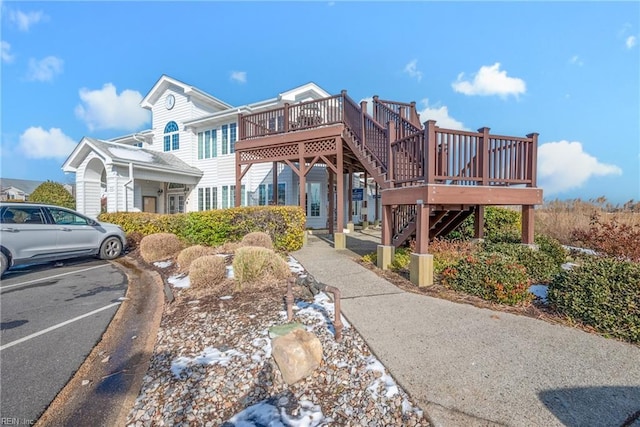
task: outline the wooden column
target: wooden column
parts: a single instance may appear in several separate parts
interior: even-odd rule
[[[235,175],[236,179],[235,190],[235,207],[241,206],[241,183],[243,175],[240,162],[240,152],[236,151],[235,155],[236,159],[236,171]]]
[[[393,225],[392,222],[392,205],[383,205],[382,224],[382,230],[381,241],[382,245],[387,246],[391,246]]]
[[[337,190],[337,222],[336,226],[337,228],[336,233],[342,233],[345,227],[344,214],[345,203],[344,190],[344,177],[343,148],[341,139],[336,137],[336,142],[337,156],[336,160],[337,178],[336,182]]]
[[[484,236],[484,213],[485,209],[484,205],[476,205],[474,215],[474,238],[478,239],[482,239]]]
[[[333,171],[328,167],[328,194],[329,200],[328,207],[329,205],[328,220],[328,232],[333,235],[334,231],[334,224],[335,220],[334,216],[335,204],[335,184],[334,186],[335,179],[335,175]]]
[[[362,219],[364,224],[368,223],[368,175],[366,171],[364,171],[364,187],[363,192],[362,211],[363,217]]]
[[[348,206],[348,222],[351,223],[353,222],[353,171],[351,166],[349,166],[348,173],[348,188],[347,192]]]
[[[304,156],[304,143],[299,143],[299,157],[298,161],[299,163],[298,167],[299,173],[299,206],[306,212],[306,168]]]
[[[415,253],[420,254],[425,254],[428,252],[429,232],[430,228],[429,221],[430,208],[428,204],[423,204],[421,200],[417,205],[416,220],[416,242]]]
[[[272,168],[272,184],[273,188],[272,195],[272,199],[271,204],[273,205],[277,205],[278,199],[278,166],[278,162],[274,160]]]
[[[522,244],[534,244],[534,205],[522,205]]]

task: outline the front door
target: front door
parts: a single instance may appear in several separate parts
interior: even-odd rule
[[[157,197],[153,196],[143,196],[143,212],[157,213]]]
[[[171,214],[178,213],[182,213],[184,212],[184,208],[185,196],[183,195],[169,195],[168,199],[169,203],[169,213]]]

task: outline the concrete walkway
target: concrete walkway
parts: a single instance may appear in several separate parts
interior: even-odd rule
[[[310,235],[304,248],[291,254],[319,281],[341,289],[343,314],[364,338],[374,353],[396,380],[415,400],[435,426],[607,426],[640,426],[640,347],[539,320],[475,307],[403,291],[352,260],[365,253],[374,252],[380,234],[367,230],[347,235],[347,250],[334,250],[329,235]]]

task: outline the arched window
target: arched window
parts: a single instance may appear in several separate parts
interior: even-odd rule
[[[171,121],[166,124],[164,131],[164,150],[165,152],[179,149],[179,128],[175,121]]]

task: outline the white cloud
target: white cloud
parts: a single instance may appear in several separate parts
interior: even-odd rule
[[[423,99],[421,102],[425,108],[419,111],[420,119],[423,123],[428,120],[436,120],[436,125],[443,128],[459,130],[469,130],[459,121],[450,116],[448,111],[448,107],[444,106],[430,106],[428,99]]]
[[[583,66],[584,64],[584,63],[581,58],[577,55],[575,55],[571,57],[569,61],[570,63],[579,66]]]
[[[230,77],[231,80],[240,83],[246,83],[247,79],[247,73],[243,71],[232,71]]]
[[[625,44],[628,49],[630,49],[634,47],[637,43],[637,39],[636,36],[630,36],[626,38]]]
[[[47,18],[42,11],[34,12],[23,12],[19,10],[10,10],[8,13],[9,20],[15,23],[21,31],[29,31],[30,27],[35,24]]]
[[[417,59],[414,59],[407,64],[406,64],[404,68],[404,72],[408,74],[411,78],[416,78],[418,82],[420,82],[423,76],[422,72],[417,69]]]
[[[40,127],[30,127],[20,136],[18,147],[28,158],[62,158],[67,157],[76,146],[76,142],[65,134],[58,128],[51,128],[48,131]]]
[[[493,66],[482,66],[478,72],[474,76],[473,81],[463,80],[465,73],[460,73],[457,78],[456,82],[452,83],[452,86],[455,91],[468,95],[479,95],[483,96],[496,95],[505,98],[510,95],[517,96],[526,92],[526,83],[521,79],[507,76],[507,72],[500,70],[500,63],[496,62]]]
[[[32,58],[29,61],[29,68],[27,74],[27,79],[33,81],[51,81],[55,75],[62,73],[64,61],[61,59],[54,56],[49,56],[39,61]]]
[[[143,97],[139,92],[132,90],[124,90],[118,95],[115,86],[111,83],[105,83],[102,89],[96,90],[90,90],[86,88],[80,89],[79,93],[82,103],[76,106],[75,111],[76,117],[84,121],[91,132],[98,129],[116,129],[132,131],[138,129],[150,120],[150,113],[139,105]]]
[[[10,53],[11,47],[9,43],[4,40],[0,41],[0,55],[2,62],[6,63],[10,63],[14,61],[14,57],[15,56]]]
[[[618,166],[599,162],[597,158],[585,152],[580,142],[569,142],[565,140],[557,142],[550,142],[540,145],[538,149],[538,185],[544,189],[546,195],[554,194],[581,187],[593,176],[621,175],[622,171]]]

